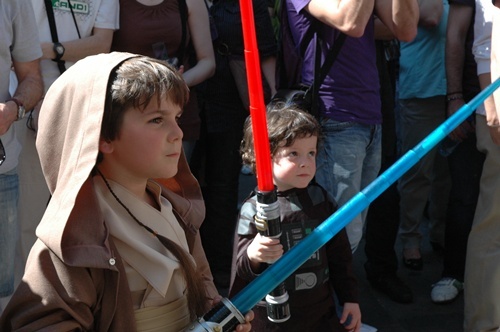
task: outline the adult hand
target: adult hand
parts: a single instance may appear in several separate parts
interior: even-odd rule
[[[490,97],[485,100],[486,114],[486,122],[489,130],[490,136],[494,144],[500,145],[500,120],[496,112],[495,104],[492,97]]]
[[[490,134],[492,140],[494,144],[499,145],[500,145],[500,127],[492,127],[488,126],[488,127]]]
[[[451,132],[449,136],[452,140],[461,142],[466,139],[469,133],[475,133],[475,127],[468,121],[464,121]],[[458,111],[465,103],[463,99],[457,99],[448,101],[447,110],[448,117],[450,117]]]
[[[10,101],[5,103],[0,103],[0,135],[2,135],[6,133],[12,124],[17,118],[17,105],[14,101]]]

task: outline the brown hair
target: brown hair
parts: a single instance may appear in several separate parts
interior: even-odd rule
[[[137,109],[144,110],[155,97],[159,103],[162,98],[167,98],[175,104],[179,105],[183,108],[189,100],[189,89],[178,70],[164,61],[143,56],[131,58],[125,61],[114,70],[110,76],[108,89],[101,131],[101,139],[112,141],[117,138],[122,124],[124,113],[126,110],[132,107]]]
[[[278,148],[291,146],[296,139],[313,136],[318,136],[318,146],[321,138],[321,128],[315,117],[296,106],[279,102],[268,106],[266,113],[267,126],[269,139],[271,157],[273,157]],[[241,146],[242,160],[244,164],[249,164],[255,172],[255,155],[253,133],[250,116],[245,123],[244,130],[244,134]]]

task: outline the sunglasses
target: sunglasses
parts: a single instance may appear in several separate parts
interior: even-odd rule
[[[5,161],[6,157],[5,149],[1,140],[0,138],[0,164],[1,166],[4,161]]]

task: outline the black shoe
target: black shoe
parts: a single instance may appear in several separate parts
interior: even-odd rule
[[[392,300],[399,303],[410,303],[413,301],[413,297],[411,289],[405,284],[395,275],[389,275],[383,276],[375,279],[368,279],[372,287],[384,293]]]
[[[422,258],[414,259],[406,259],[403,254],[402,261],[403,259],[403,265],[411,270],[420,271],[423,269],[423,260]]]

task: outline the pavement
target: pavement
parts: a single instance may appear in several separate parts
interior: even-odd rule
[[[425,263],[422,271],[412,271],[401,265],[397,275],[412,289],[414,300],[409,304],[400,304],[392,301],[384,294],[372,288],[366,279],[363,266],[366,259],[364,253],[364,238],[354,254],[354,271],[358,279],[360,290],[360,304],[362,316],[362,322],[367,325],[363,330],[368,332],[370,326],[381,332],[458,332],[463,331],[463,294],[460,294],[454,302],[447,304],[434,304],[430,299],[431,286],[440,279],[442,270],[442,254],[434,252],[429,243],[427,224],[422,224],[423,237],[421,252]],[[254,175],[241,175],[239,195],[240,203],[256,185],[256,181]],[[402,247],[399,241],[396,245],[396,251],[399,255],[399,262],[401,262]]]

